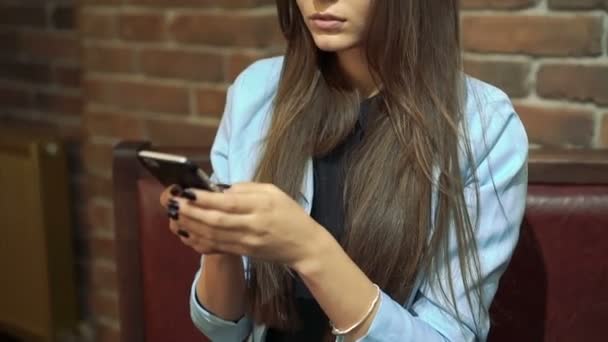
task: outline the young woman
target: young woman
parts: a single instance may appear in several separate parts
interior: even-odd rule
[[[191,311],[194,324],[213,341],[320,341],[336,339],[347,341],[485,341],[489,328],[488,309],[516,244],[525,205],[528,145],[525,131],[507,96],[497,88],[462,75],[459,39],[458,0],[277,0],[279,21],[287,42],[286,56],[259,61],[245,70],[230,88],[226,108],[211,154],[215,181],[234,185],[223,193],[167,189],[161,199],[172,217],[170,229],[189,247],[204,255],[192,288]]]

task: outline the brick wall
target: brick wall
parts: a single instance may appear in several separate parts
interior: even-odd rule
[[[465,67],[469,73],[499,86],[508,92],[515,102],[533,143],[541,145],[563,145],[575,147],[608,147],[608,0],[461,0],[465,9],[462,22],[464,46],[467,52]]]
[[[84,175],[75,177],[82,206],[74,205],[86,220],[79,224],[77,249],[80,260],[83,315],[99,341],[117,341],[118,326],[114,245],[111,193],[111,146],[121,139],[149,139],[159,144],[192,144],[209,142],[213,138],[223,107],[226,88],[242,68],[259,57],[277,54],[281,47],[272,0],[80,0],[77,13],[79,36],[72,29],[75,22],[70,1],[0,0],[0,120],[9,121],[9,117],[28,122],[50,123],[58,130],[76,130],[81,143],[82,166],[74,165],[76,175],[81,168]],[[463,27],[467,71],[506,90],[513,98],[535,144],[586,147],[608,147],[608,0],[464,0]],[[80,85],[80,64],[83,71]]]
[[[80,54],[72,4],[72,0],[62,0],[40,1],[0,0],[0,117],[7,121],[9,117],[43,122],[67,133],[79,130],[81,109],[80,70]]]

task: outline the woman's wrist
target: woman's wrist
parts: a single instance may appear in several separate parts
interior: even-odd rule
[[[320,304],[334,326],[348,331],[346,341],[354,341],[366,335],[378,311],[381,294],[378,288],[358,267],[350,258],[336,239],[323,227],[319,226],[321,229],[315,232],[307,244],[309,246],[304,257],[297,262],[290,266],[300,277]]]
[[[243,315],[245,311],[245,283],[242,256],[226,254],[212,254],[203,256],[202,265],[202,273],[196,285],[196,296],[200,304],[206,310],[223,319],[230,321],[238,321]]]
[[[303,254],[289,267],[303,277],[311,277],[320,272],[323,266],[323,260],[334,254],[337,250],[341,250],[341,246],[326,229],[315,222],[316,226],[313,230],[312,237],[305,242]]]
[[[229,254],[219,253],[215,253],[217,254],[208,254],[204,255],[203,260],[204,263],[209,262],[218,263],[222,264],[229,263],[233,264],[242,263],[242,256]]]

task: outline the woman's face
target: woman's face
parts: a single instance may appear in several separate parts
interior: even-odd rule
[[[360,44],[366,27],[371,0],[297,0],[297,4],[305,22],[318,48],[324,51],[333,52],[337,52],[349,49]]]

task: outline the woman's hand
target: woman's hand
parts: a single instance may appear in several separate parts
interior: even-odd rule
[[[176,185],[174,185],[167,188],[161,193],[160,200],[161,205],[165,208],[170,219],[169,229],[172,233],[180,238],[184,244],[191,245],[193,241],[190,240],[190,233],[180,227],[175,219],[175,218],[179,217],[178,210],[175,206],[170,204],[176,196],[184,196],[184,190]],[[205,246],[203,243],[199,243],[194,249],[201,254],[219,254],[209,246]]]
[[[178,215],[172,219],[171,228],[176,235],[179,228],[188,233],[189,237],[180,236],[181,240],[199,253],[220,253],[215,258],[225,261],[227,257],[244,255],[263,260],[282,263],[297,272],[330,319],[340,327],[347,327],[361,318],[377,293],[373,284],[349,257],[330,233],[317,223],[294,201],[274,185],[251,183],[236,184],[224,193],[214,193],[203,191],[189,191],[171,194],[170,190],[164,191],[161,201],[167,208],[175,208]],[[203,273],[203,277],[211,270],[218,271],[198,283],[197,293],[205,305],[227,319],[236,320],[245,312],[243,297],[234,297],[244,293],[244,276],[236,280],[231,277],[237,273],[242,276],[243,272],[226,272],[226,263],[212,263],[213,267]],[[376,306],[365,322],[348,337],[347,341],[357,340],[368,331],[379,307]],[[222,289],[239,282],[239,291],[225,292],[225,296],[216,295]],[[224,300],[237,298],[237,304],[213,303],[219,299]],[[210,292],[209,286],[218,286]],[[224,277],[219,282],[217,277]]]
[[[176,235],[181,230],[187,232],[190,237],[180,236],[183,242],[201,254],[216,253],[224,253],[249,256],[254,258],[286,264],[291,267],[315,254],[315,248],[325,232],[295,201],[274,185],[254,183],[240,183],[222,193],[193,190],[187,190],[191,200],[171,195],[166,190],[161,201],[166,206],[174,209],[179,214],[171,220],[171,229]]]

